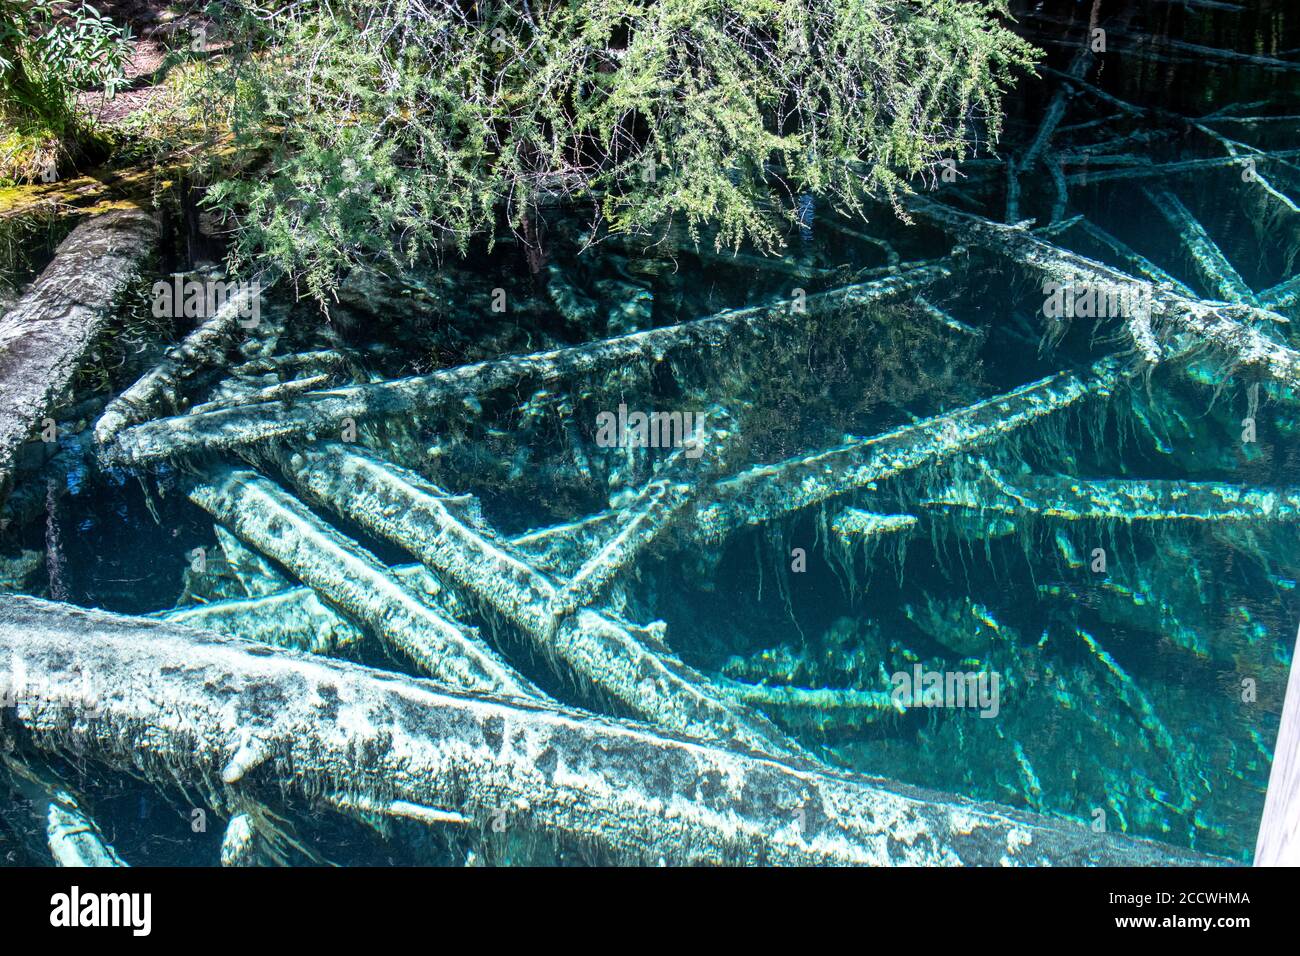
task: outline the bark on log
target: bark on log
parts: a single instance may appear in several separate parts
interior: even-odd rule
[[[253,791],[284,788],[313,801],[341,791],[375,805],[402,803],[487,823],[503,811],[509,824],[598,847],[623,862],[770,864],[1179,865],[1221,862],[1182,850],[872,778],[835,773],[674,738],[640,725],[619,723],[564,709],[453,693],[429,682],[187,629],[21,597],[0,608],[0,663],[22,658],[27,673],[53,691],[0,713],[0,735],[21,746],[52,752],[75,750],[91,760],[166,782],[178,779],[230,802]],[[80,693],[83,669],[98,679],[94,717],[58,692]]]
[[[58,247],[53,260],[14,307],[0,319],[0,392],[5,396],[0,408],[0,502],[7,494],[12,475],[13,454],[65,392],[89,347],[100,333],[112,307],[152,250],[159,231],[151,215],[139,209],[115,210],[80,223]]]

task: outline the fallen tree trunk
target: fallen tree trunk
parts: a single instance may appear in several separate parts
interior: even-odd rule
[[[774,724],[721,698],[702,676],[671,655],[666,648],[648,646],[629,626],[606,615],[585,609],[563,617],[558,613],[561,589],[547,576],[458,515],[452,498],[414,474],[337,442],[299,449],[279,458],[286,475],[307,498],[348,517],[379,538],[393,542],[519,628],[534,649],[550,660],[558,671],[579,679],[644,719],[699,739],[732,742],[766,754],[787,755],[798,750]]]
[[[305,583],[342,608],[384,640],[389,647],[428,674],[459,688],[528,697],[541,694],[496,655],[473,633],[441,616],[422,601],[369,553],[333,529],[272,482],[252,472],[221,468],[209,480],[194,483],[188,497],[248,544],[284,565]]]
[[[265,403],[151,421],[124,430],[103,445],[102,454],[108,464],[137,466],[205,450],[229,449],[309,436],[340,435],[348,420],[355,424],[387,416],[429,411],[504,390],[561,380],[638,361],[659,361],[670,351],[686,348],[718,348],[733,342],[740,334],[758,334],[778,320],[790,321],[793,305],[788,300],[776,303],[728,311],[710,317],[547,352],[517,355],[437,371],[428,375],[300,394],[289,404]],[[949,273],[942,265],[926,265],[886,278],[808,296],[803,302],[809,313],[821,308],[862,304],[921,288]]]
[[[1207,302],[1186,298],[1169,289],[1153,286],[1149,290],[1152,306],[1150,319],[1157,332],[1174,339],[1174,351],[1189,351],[1200,345],[1210,346],[1242,368],[1255,369],[1287,388],[1300,389],[1300,353],[1270,339],[1243,321],[1285,322],[1285,318],[1248,305]],[[1102,281],[1120,289],[1138,286],[1131,277],[1111,267],[1043,241],[1027,231],[949,208],[914,194],[906,199],[908,210],[927,219],[969,245],[984,248],[1065,284],[1082,277]],[[1139,331],[1134,331],[1135,344],[1151,363]]]
[[[597,551],[589,556],[555,597],[555,614],[565,616],[593,603],[615,578],[632,564],[636,556],[667,528],[673,519],[685,506],[690,498],[692,485],[657,479],[647,485],[627,509],[623,523]]]
[[[1266,307],[1273,310],[1293,307],[1300,302],[1300,274],[1290,278],[1269,289],[1264,291],[1261,297]]]
[[[435,816],[474,819],[487,831],[491,820],[602,849],[618,862],[767,864],[1182,865],[1220,861],[1149,842],[1093,831],[1085,826],[855,775],[834,773],[661,735],[642,725],[619,723],[559,708],[456,694],[432,684],[342,662],[263,647],[185,628],[21,597],[0,608],[0,661],[22,660],[27,674],[50,691],[0,713],[0,734],[16,745],[58,753],[69,752],[168,784],[179,779],[228,805],[255,790],[287,789],[313,801],[342,791],[360,805],[425,807]],[[79,704],[84,672],[94,674],[100,689],[93,717]]]
[[[1218,482],[1121,479],[1082,481],[1068,477],[1020,476],[1009,478],[989,473],[995,495],[971,494],[971,489],[955,489],[926,500],[927,507],[1035,515],[1069,521],[1096,520],[1143,523],[1181,521],[1205,523],[1300,523],[1300,491],[1293,489],[1264,489]]]
[[[112,307],[152,251],[158,232],[153,217],[139,208],[111,211],[80,223],[58,247],[53,260],[14,307],[0,319],[0,392],[5,397],[0,407],[0,501],[6,496],[12,477],[13,455],[64,393],[92,343],[101,332]]]
[[[1184,283],[1123,242],[1084,217],[1077,223],[1077,227],[1096,242],[1111,250],[1115,255],[1124,260],[1133,271],[1157,285],[1167,285],[1185,297],[1194,298],[1194,291]]]
[[[1177,234],[1181,243],[1195,265],[1204,285],[1224,301],[1259,307],[1259,302],[1254,293],[1231,264],[1221,250],[1178,197],[1166,187],[1144,187],[1143,192]]]
[[[700,496],[695,533],[706,540],[717,540],[742,527],[763,523],[923,466],[979,448],[1095,395],[1107,394],[1124,378],[1119,361],[1105,358],[1083,373],[1064,372],[989,399],[870,438],[851,442],[832,449],[767,465],[759,465],[716,483]]]
[[[1153,163],[1121,168],[1072,174],[1066,177],[1069,186],[1091,186],[1106,182],[1126,182],[1153,179],[1167,180],[1175,176],[1196,173],[1211,169],[1223,169],[1242,166],[1241,157],[1227,156],[1163,163]],[[1261,158],[1273,160],[1288,160],[1300,157],[1300,150],[1281,150],[1260,154]]]
[[[160,612],[150,616],[173,623],[217,632],[253,641],[322,654],[337,655],[360,643],[364,637],[361,629],[321,600],[315,591],[307,587],[297,587],[264,596],[218,601]]]

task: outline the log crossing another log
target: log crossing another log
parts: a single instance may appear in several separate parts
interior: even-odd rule
[[[172,785],[178,780],[227,803],[283,789],[324,804],[344,781],[355,803],[426,808],[431,819],[471,819],[488,831],[491,820],[598,848],[620,862],[680,864],[1061,865],[1184,865],[1222,862],[1174,848],[989,804],[672,737],[642,725],[612,721],[567,709],[451,692],[434,683],[166,624],[18,596],[0,608],[0,663],[21,659],[26,673],[43,691],[0,713],[0,738],[48,752],[70,753]],[[84,672],[97,676],[93,717],[82,704]]]
[[[143,422],[118,432],[116,419],[96,429],[106,440],[101,453],[110,464],[139,466],[199,452],[239,448],[313,436],[322,438],[340,435],[347,422],[360,423],[389,416],[425,412],[528,384],[535,386],[640,361],[659,361],[671,352],[687,348],[713,349],[735,343],[741,335],[762,335],[773,326],[806,316],[792,313],[794,302],[784,300],[770,304],[732,310],[692,321],[542,353],[515,355],[437,371],[427,375],[295,395],[291,403],[264,403]],[[929,263],[892,276],[807,296],[803,304],[810,316],[821,309],[863,305],[919,289],[948,274],[946,266]]]
[[[459,687],[525,697],[540,696],[540,692],[491,651],[476,634],[442,616],[360,546],[344,537],[271,481],[250,471],[221,467],[207,480],[193,483],[188,497],[253,547],[276,560],[381,637],[389,647],[428,674]]]

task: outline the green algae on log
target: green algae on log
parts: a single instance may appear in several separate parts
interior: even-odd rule
[[[380,805],[398,802],[488,824],[501,813],[531,832],[599,847],[621,863],[944,865],[1197,865],[1224,861],[1009,808],[676,738],[642,725],[618,722],[558,707],[452,692],[435,683],[157,622],[18,597],[0,607],[0,661],[23,660],[27,675],[49,691],[0,713],[0,737],[50,753],[71,753],[165,783],[182,781],[222,807],[281,787],[324,805],[343,781],[350,795]],[[84,672],[96,675],[96,717],[66,700],[81,697]]]

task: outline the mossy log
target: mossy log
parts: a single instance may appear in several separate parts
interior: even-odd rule
[[[229,806],[258,792],[286,790],[312,801],[343,790],[368,805],[404,804],[475,820],[487,831],[492,820],[603,850],[619,862],[772,864],[1183,865],[1221,862],[1181,850],[994,805],[670,737],[650,728],[553,707],[450,692],[438,685],[338,661],[260,646],[187,628],[21,597],[0,607],[0,662],[21,658],[28,674],[51,692],[0,712],[0,736],[25,748],[68,753],[170,785],[176,780]],[[68,702],[80,693],[83,671],[96,675],[99,692],[94,715]]]
[[[290,403],[266,403],[150,421],[116,432],[116,421],[101,422],[103,458],[110,464],[136,466],[198,452],[245,447],[289,439],[339,436],[349,421],[356,424],[386,416],[434,411],[504,390],[531,387],[619,367],[638,361],[660,362],[669,352],[690,348],[723,348],[741,335],[762,334],[775,325],[807,317],[794,311],[793,301],[782,302],[733,310],[693,321],[546,352],[509,356],[402,379],[300,394]],[[810,315],[821,309],[859,305],[917,290],[948,274],[947,267],[931,263],[885,278],[807,296],[802,303]]]
[[[540,692],[495,655],[475,633],[437,613],[366,551],[329,526],[279,486],[253,472],[222,467],[207,480],[193,483],[188,497],[245,542],[275,560],[383,639],[386,645],[426,673],[457,687],[528,697],[540,696]]]
[[[289,479],[306,498],[346,516],[374,535],[398,545],[517,627],[538,654],[551,661],[557,671],[575,678],[648,721],[699,739],[732,742],[765,754],[786,755],[799,749],[771,722],[721,698],[703,676],[676,659],[666,647],[650,645],[626,623],[587,608],[563,617],[557,613],[562,588],[485,530],[474,526],[458,513],[457,500],[415,474],[340,443],[324,443],[280,455],[280,463]]]
[[[1260,321],[1286,323],[1283,317],[1248,305],[1203,301],[1187,298],[1166,287],[1148,286],[1152,305],[1150,320],[1157,336],[1177,354],[1208,346],[1240,368],[1254,370],[1288,388],[1300,390],[1300,353],[1271,339],[1248,323]],[[1088,281],[1104,282],[1121,289],[1139,286],[1133,278],[1109,266],[1048,243],[1024,229],[1006,225],[946,207],[917,195],[907,197],[907,208],[971,246],[984,248],[1065,284],[1086,277]],[[1149,365],[1159,360],[1160,354],[1153,355],[1143,330],[1129,325],[1134,344]]]
[[[0,320],[0,420],[0,501],[7,493],[12,477],[13,457],[18,446],[27,439],[55,403],[62,399],[88,349],[100,334],[112,308],[153,250],[159,232],[152,216],[137,208],[112,211],[81,222],[58,247],[53,259],[22,298]]]

